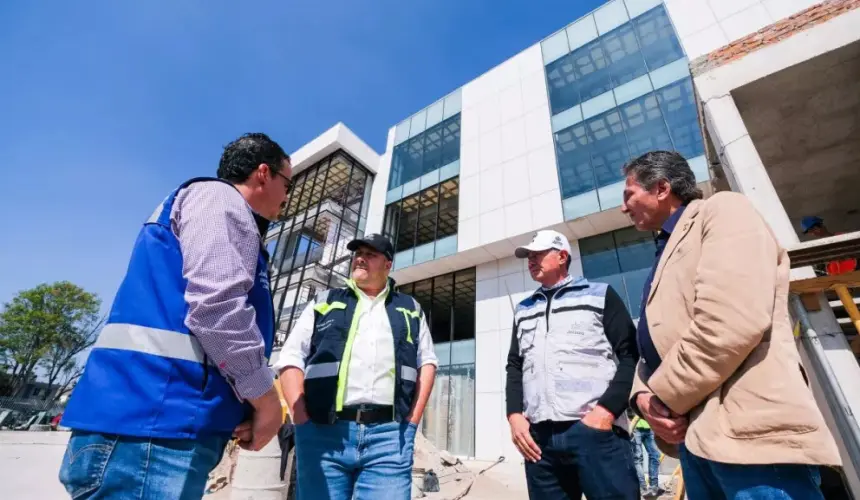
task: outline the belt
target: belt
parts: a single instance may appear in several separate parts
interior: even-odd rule
[[[394,416],[393,406],[389,405],[380,405],[363,404],[359,405],[344,407],[342,411],[336,413],[339,420],[351,421],[361,424],[369,424],[385,422],[390,422],[394,420]]]

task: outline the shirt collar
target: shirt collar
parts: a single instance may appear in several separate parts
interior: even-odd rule
[[[678,222],[682,216],[687,206],[682,204],[664,223],[661,228],[661,233],[664,233],[668,235],[672,234]]]

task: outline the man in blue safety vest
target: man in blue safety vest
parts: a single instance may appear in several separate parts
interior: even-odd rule
[[[306,307],[286,341],[275,367],[281,371],[280,379],[295,427],[299,500],[409,500],[411,496],[413,449],[416,431],[431,392],[438,363],[424,313],[415,299],[394,289],[394,281],[388,277],[392,264],[394,248],[386,236],[370,234],[350,242],[346,248],[354,252],[351,276],[346,287],[322,291]]]
[[[245,449],[260,450],[277,432],[283,421],[280,401],[268,363],[274,337],[274,317],[268,277],[268,256],[262,243],[269,221],[276,218],[287,199],[292,177],[289,156],[265,134],[246,134],[225,147],[215,178],[198,178],[185,182],[167,196],[143,226],[134,246],[127,272],[119,288],[106,323],[88,359],[86,367],[64,413],[62,425],[73,429],[59,474],[62,483],[73,498],[140,499],[200,499],[203,495],[207,476],[221,458],[225,445],[234,434]]]

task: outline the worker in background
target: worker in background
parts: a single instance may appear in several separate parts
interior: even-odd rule
[[[849,258],[834,261],[830,261],[820,266],[814,266],[816,273],[820,275],[839,275],[855,271],[857,268],[857,258]],[[810,234],[816,238],[824,238],[838,235],[843,233],[832,233],[825,225],[823,219],[816,216],[804,216],[801,221],[801,229],[804,234]]]
[[[291,162],[280,146],[264,134],[246,134],[225,147],[215,178],[196,178],[182,184],[164,199],[140,231],[126,272],[106,323],[88,358],[85,370],[71,397],[61,423],[73,429],[60,470],[59,479],[74,499],[198,499],[203,496],[208,474],[220,461],[226,444],[234,434],[245,449],[259,450],[271,440],[283,422],[281,405],[268,362],[274,340],[274,316],[268,276],[268,256],[262,243],[270,220],[276,219],[287,199],[291,183]]]
[[[640,488],[640,492],[643,497],[657,497],[665,491],[660,487],[659,482],[660,453],[657,447],[653,433],[647,421],[635,416],[633,428],[633,438],[631,442],[633,449],[633,455]],[[646,483],[645,467],[645,463],[643,451],[643,446],[647,453],[648,463],[647,470],[648,474]]]
[[[766,223],[747,198],[739,193],[720,192],[705,200],[688,163],[678,152],[657,151],[644,154],[624,166],[626,178],[621,209],[640,231],[657,232],[655,263],[644,286],[637,338],[641,355],[631,396],[631,407],[649,423],[664,454],[680,457],[687,493],[691,499],[732,498],[770,498],[821,499],[819,465],[840,465],[838,450],[806,381],[788,313],[789,259]]]
[[[390,278],[394,249],[389,239],[377,233],[350,241],[347,247],[353,254],[351,278],[345,287],[321,292],[307,305],[287,339],[276,364],[295,429],[298,484],[298,500],[409,500],[411,496],[414,439],[432,389],[438,363],[424,313],[415,299],[396,290],[394,281]]]
[[[530,275],[542,286],[516,306],[506,372],[507,415],[513,442],[525,459],[525,467],[529,497],[534,500],[579,500],[583,494],[588,498],[639,499],[639,492],[628,435],[627,401],[638,356],[635,340],[635,329],[623,300],[610,286],[569,275],[571,248],[566,237],[554,230],[538,231],[529,245],[515,249],[516,258],[527,258]]]

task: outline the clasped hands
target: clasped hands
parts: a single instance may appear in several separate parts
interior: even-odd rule
[[[665,443],[676,445],[682,443],[685,437],[689,422],[688,416],[683,415],[679,415],[673,412],[655,395],[649,392],[641,392],[636,395],[635,403],[642,417],[647,421],[655,435],[661,438]]]

